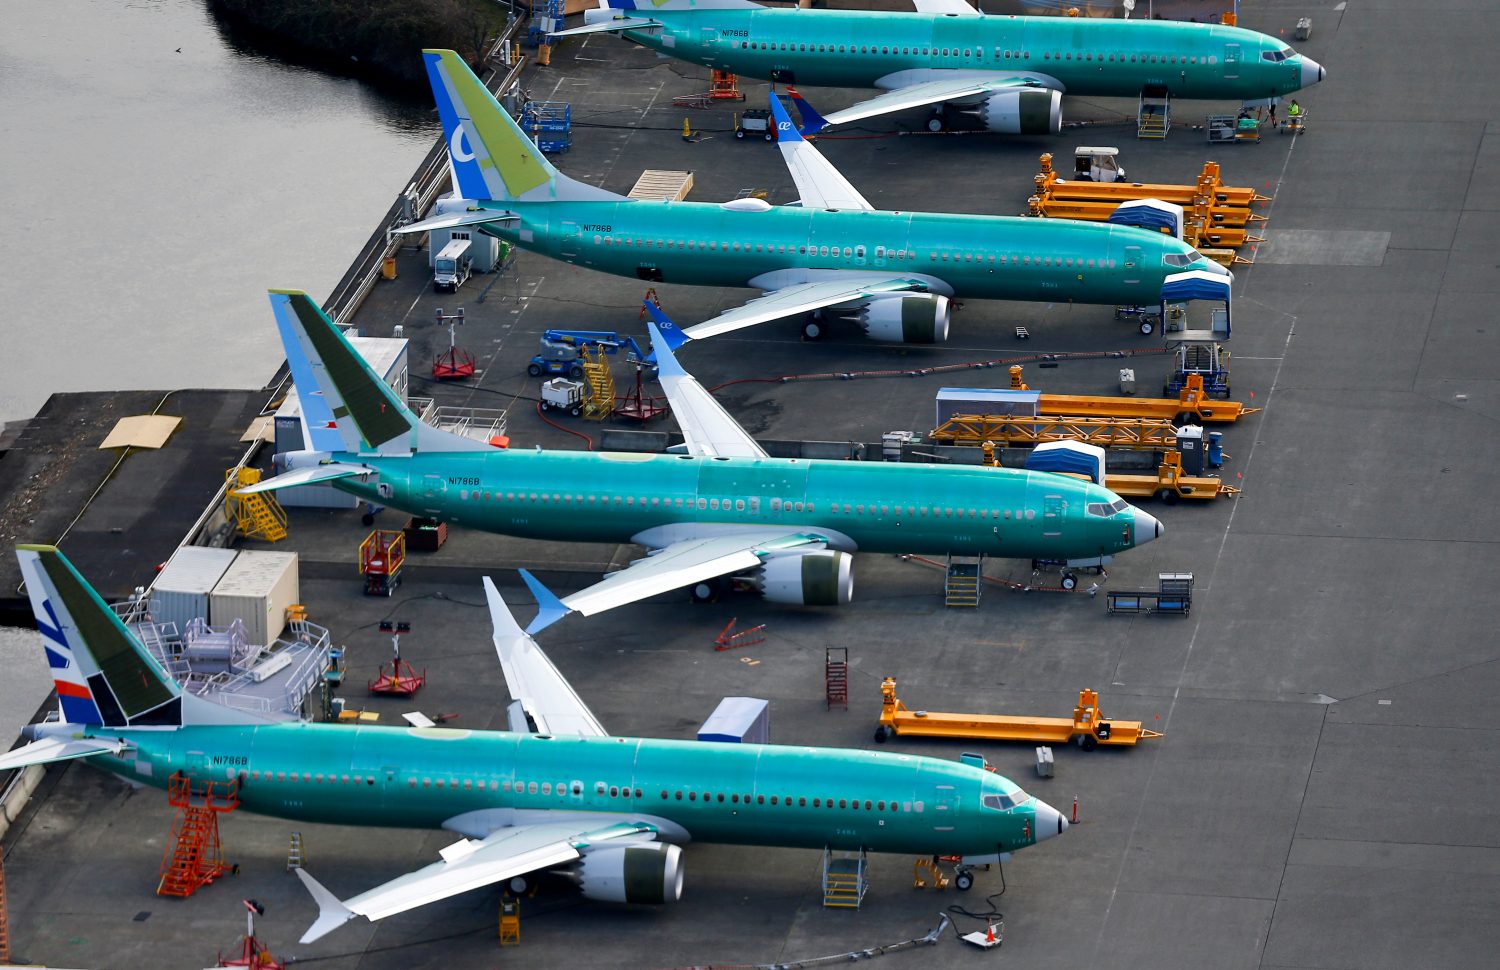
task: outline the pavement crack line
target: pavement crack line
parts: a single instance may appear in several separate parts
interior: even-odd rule
[[[1312,772],[1316,764],[1328,718],[1328,710],[1334,705],[1323,705],[1323,711],[1320,719],[1318,735],[1314,742],[1299,796],[1297,816],[1293,823],[1282,866],[1275,895],[1272,901],[1271,912],[1264,929],[1264,935],[1260,942],[1258,966],[1264,967],[1271,933],[1279,910],[1286,875],[1291,863],[1290,858],[1297,840],[1297,835],[1305,805]]]

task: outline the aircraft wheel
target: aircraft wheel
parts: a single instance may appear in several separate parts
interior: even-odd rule
[[[374,514],[366,512],[361,517],[361,521],[364,526],[370,526],[374,524],[375,518]]]
[[[691,597],[694,602],[701,603],[708,603],[716,601],[724,590],[723,580],[716,578],[695,583],[690,589]]]
[[[962,870],[955,874],[954,883],[955,887],[960,891],[967,891],[972,888],[974,881],[972,873],[966,870]]]
[[[533,377],[539,377],[542,373],[542,369],[540,365],[534,362],[527,366],[527,373]]]
[[[928,120],[926,124],[927,130],[934,133],[941,132],[945,130],[947,126],[943,115],[939,113],[934,113]]]
[[[1139,325],[1140,334],[1149,335],[1155,330],[1154,323],[1148,319],[1142,319]]]
[[[518,896],[523,895],[530,889],[530,880],[524,875],[513,876],[506,884],[511,893]]]
[[[1077,576],[1071,572],[1062,574],[1061,583],[1062,588],[1070,591],[1076,588],[1077,584]]]
[[[802,334],[804,339],[810,341],[816,341],[821,339],[823,335],[823,329],[821,323],[816,320],[810,320],[802,325]]]

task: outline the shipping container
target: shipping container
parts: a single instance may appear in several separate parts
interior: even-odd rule
[[[226,627],[236,619],[243,620],[247,644],[267,645],[279,637],[285,626],[287,608],[300,602],[298,555],[293,553],[246,550],[240,553],[210,594],[210,623],[215,627]]]
[[[208,619],[210,611],[210,594],[237,557],[237,550],[186,545],[178,550],[158,574],[149,594],[153,618],[158,625],[173,623],[178,634],[182,634],[190,620],[197,618]]]
[[[698,731],[698,740],[705,741],[769,744],[769,709],[767,700],[748,697],[725,697]]]

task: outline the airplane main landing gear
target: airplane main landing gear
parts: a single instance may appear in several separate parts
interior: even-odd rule
[[[956,868],[954,880],[954,886],[961,891],[967,891],[972,888],[974,881],[974,877],[971,870],[966,867],[961,866]]]
[[[941,107],[933,111],[926,124],[927,130],[934,133],[945,131],[948,127],[945,115]]]
[[[825,335],[823,313],[815,312],[802,326],[802,336],[805,341],[818,341]]]

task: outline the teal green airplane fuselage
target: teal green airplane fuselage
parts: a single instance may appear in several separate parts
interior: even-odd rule
[[[1191,270],[1224,271],[1183,241],[1164,234],[1125,226],[1048,219],[892,211],[824,210],[785,205],[750,211],[709,203],[632,201],[494,202],[479,205],[515,213],[520,221],[484,224],[484,230],[522,247],[599,271],[662,282],[720,286],[783,286],[832,271],[892,274],[926,280],[934,291],[966,298],[1118,304],[1153,304],[1160,301],[1162,284],[1167,275]],[[765,278],[778,272],[796,279]]]
[[[409,456],[334,455],[376,469],[378,480],[340,480],[336,485],[370,501],[478,529],[537,539],[619,543],[657,538],[665,546],[675,526],[699,534],[755,528],[792,527],[825,535],[831,549],[892,553],[945,553],[1057,560],[1110,556],[1137,544],[1135,511],[1104,488],[1070,476],[989,468],[825,460],[706,458],[682,455],[497,450],[490,452],[415,453]]]
[[[486,811],[597,813],[656,821],[664,838],[739,844],[976,856],[1016,850],[1036,842],[1036,803],[1003,777],[972,764],[892,753],[823,748],[619,738],[552,737],[504,732],[290,723],[264,726],[194,726],[163,730],[88,728],[89,736],[124,739],[135,747],[122,756],[96,755],[86,760],[134,781],[165,788],[171,775],[180,771],[200,782],[239,779],[239,804],[254,813],[314,822],[436,829],[457,816]],[[541,816],[521,814],[508,822],[545,821]],[[507,822],[491,815],[489,828]]]
[[[1134,97],[1149,87],[1166,88],[1176,98],[1250,100],[1288,95],[1304,87],[1303,59],[1275,38],[1238,27],[1145,20],[1006,16],[963,17],[920,13],[765,9],[656,10],[643,1],[638,10],[617,12],[661,20],[664,27],[621,32],[627,39],[670,56],[742,75],[791,83],[846,87],[891,86],[881,81],[905,71],[927,71],[934,80],[948,72],[983,72],[1053,80],[1068,95]]]

